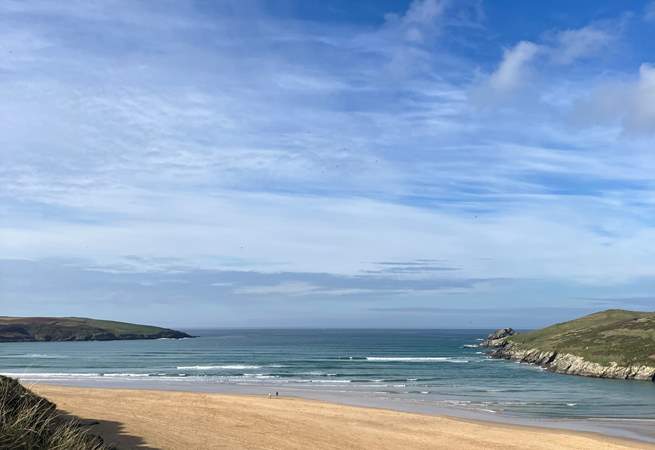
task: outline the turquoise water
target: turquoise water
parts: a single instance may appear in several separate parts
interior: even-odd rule
[[[31,382],[43,381],[68,384],[174,388],[210,391],[243,388],[250,392],[306,392],[336,396],[376,399],[377,403],[405,401],[413,404],[526,417],[573,418],[655,419],[655,383],[593,379],[553,374],[531,366],[487,358],[480,349],[473,347],[489,330],[224,330],[196,331],[198,338],[177,340],[93,342],[13,343],[0,344],[0,372]]]

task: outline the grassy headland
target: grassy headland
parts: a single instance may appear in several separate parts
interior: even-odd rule
[[[108,340],[146,339],[169,338],[177,338],[190,337],[188,334],[173,330],[151,326],[112,321],[70,317],[59,318],[47,317],[0,317],[0,342],[51,341],[75,341]]]
[[[538,364],[556,372],[598,377],[615,378],[655,379],[655,313],[630,311],[613,309],[589,315],[581,318],[547,327],[543,329],[525,333],[517,333],[502,339],[490,346],[497,347],[492,353],[493,356]]]
[[[543,350],[547,350],[574,354],[582,357],[586,360],[603,364],[614,362],[621,365],[632,365],[636,364],[655,365],[655,313],[627,311],[615,309],[596,313],[574,320],[558,324],[539,330],[527,333],[522,333],[512,336],[507,340],[523,347],[537,347]]]

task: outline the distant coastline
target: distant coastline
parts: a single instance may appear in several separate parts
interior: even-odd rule
[[[152,326],[112,321],[72,317],[0,317],[0,342],[39,342],[62,341],[98,341],[121,340],[155,339],[168,338],[176,339],[193,337],[188,334],[180,331]]]

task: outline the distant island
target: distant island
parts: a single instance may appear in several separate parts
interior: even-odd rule
[[[0,316],[0,342],[32,342],[55,341],[97,341],[175,338],[173,339],[192,337],[188,334],[179,331],[151,326],[112,321],[72,317],[12,317]]]
[[[523,333],[517,333],[511,328],[500,329],[488,336],[481,346],[490,348],[490,357],[506,359],[535,364],[558,373],[604,378],[646,380],[655,381],[655,313],[639,312],[614,309],[597,313],[535,331]]]

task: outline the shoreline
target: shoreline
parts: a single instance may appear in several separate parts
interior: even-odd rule
[[[638,364],[623,366],[613,363],[609,365],[604,365],[586,360],[582,356],[550,350],[543,350],[536,348],[526,348],[518,347],[509,343],[505,343],[494,346],[489,346],[488,356],[495,359],[501,359],[529,364],[556,373],[571,376],[578,376],[594,378],[623,380],[647,382],[655,382],[655,367],[642,364]]]
[[[380,428],[385,430],[390,426],[385,419],[390,417],[402,421],[431,422],[432,427],[417,430],[417,436],[425,433],[448,434],[450,428],[462,429],[474,428],[476,433],[502,435],[502,439],[511,443],[515,435],[522,435],[520,448],[525,448],[525,439],[540,441],[547,435],[550,442],[554,436],[565,437],[561,444],[578,439],[591,439],[596,445],[607,444],[604,448],[655,448],[655,439],[628,432],[630,428],[623,428],[623,433],[609,433],[595,427],[582,427],[580,422],[573,426],[568,422],[552,421],[537,419],[516,421],[506,417],[483,418],[474,416],[465,417],[442,411],[438,413],[411,411],[371,404],[365,405],[331,399],[320,399],[284,394],[271,405],[263,392],[253,393],[240,392],[235,393],[195,391],[171,389],[110,387],[77,387],[54,384],[44,384],[24,383],[27,387],[57,403],[61,409],[87,420],[109,421],[123,424],[122,427],[145,435],[145,440],[151,439],[148,425],[150,421],[143,411],[162,409],[162,403],[173,411],[180,410],[183,414],[194,416],[197,412],[184,407],[189,403],[204,401],[194,406],[200,410],[208,408],[205,403],[218,405],[217,412],[222,407],[225,414],[238,420],[234,411],[225,409],[225,402],[244,405],[244,415],[261,419],[266,409],[284,402],[285,408],[276,412],[290,417],[286,420],[303,422],[304,418],[293,414],[299,408],[312,413],[317,408],[328,413],[326,417],[318,417],[316,423],[306,425],[310,428],[321,427],[324,420],[336,427],[347,426],[338,422],[346,420],[346,413],[381,421]],[[127,404],[141,404],[139,417],[135,419],[133,411],[123,410]],[[303,448],[293,446],[265,447],[247,447],[242,448]],[[481,441],[476,444],[494,448],[491,442]],[[561,447],[540,447],[537,442],[529,448],[559,448]],[[442,448],[422,444],[415,448]],[[178,427],[172,416],[170,426]],[[166,426],[155,433],[166,433]],[[247,423],[254,418],[241,417]],[[194,430],[192,434],[203,434],[201,430]],[[450,442],[448,448],[459,448]],[[219,423],[226,418],[216,416]],[[463,443],[461,448],[471,448]],[[584,448],[575,446],[561,448]],[[209,428],[213,428],[213,424],[206,424]],[[162,448],[184,448],[172,446]],[[319,448],[341,448],[327,446]],[[403,448],[390,446],[385,448]],[[246,426],[241,431],[248,431]],[[466,432],[461,437],[465,440]]]
[[[35,382],[26,380],[22,381],[28,387],[36,387],[45,385],[74,387],[96,389],[120,389],[171,392],[189,392],[213,394],[234,395],[264,396],[269,392],[280,391],[285,398],[290,397],[309,400],[313,400],[348,406],[380,409],[433,416],[450,417],[457,419],[477,421],[494,424],[504,424],[552,429],[594,433],[612,438],[627,439],[646,443],[655,444],[655,418],[614,418],[610,417],[594,418],[564,418],[541,416],[522,416],[501,412],[493,412],[450,405],[446,406],[420,402],[413,402],[404,398],[376,397],[352,391],[330,390],[312,390],[305,387],[295,386],[254,385],[189,383],[181,382],[153,382],[145,380],[119,379],[104,380],[100,383],[94,380],[52,380]]]

